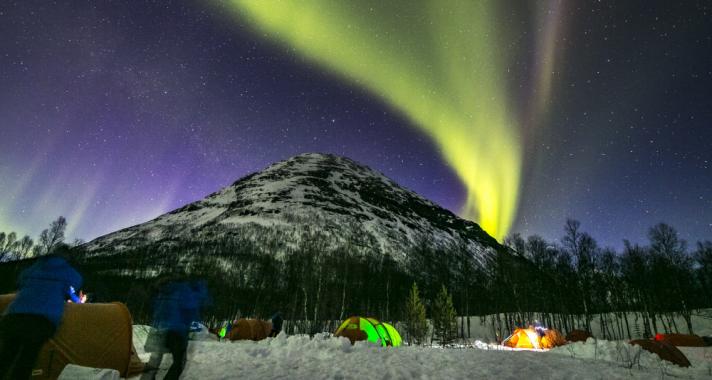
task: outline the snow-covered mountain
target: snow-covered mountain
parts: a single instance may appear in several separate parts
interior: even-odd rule
[[[347,158],[328,154],[307,153],[276,163],[261,171],[247,176],[205,198],[160,216],[153,220],[97,238],[84,246],[89,257],[113,254],[147,245],[179,246],[187,241],[201,241],[233,235],[253,236],[258,240],[256,231],[269,232],[283,241],[268,250],[278,256],[284,253],[280,248],[298,245],[297,239],[307,231],[317,230],[335,244],[342,244],[344,239],[354,239],[364,244],[372,244],[382,252],[388,252],[398,261],[405,260],[407,248],[426,241],[435,246],[445,247],[455,244],[466,249],[480,261],[502,247],[475,223],[461,218],[399,185],[382,174]]]

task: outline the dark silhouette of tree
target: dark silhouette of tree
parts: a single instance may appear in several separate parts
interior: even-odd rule
[[[712,241],[705,241],[703,242],[698,242],[696,250],[694,254],[694,259],[698,266],[698,269],[695,277],[699,283],[701,288],[701,293],[698,302],[705,300],[712,300]]]
[[[29,236],[25,235],[19,240],[17,240],[17,234],[13,232],[8,233],[0,232],[0,262],[20,259],[27,257],[33,246],[33,241]]]
[[[17,249],[18,258],[20,259],[25,258],[30,256],[34,243],[32,239],[29,236],[25,235],[20,241],[18,246]]]
[[[3,233],[5,232],[0,232],[0,262],[5,260],[6,257],[14,252],[17,246],[16,235],[15,231],[8,234]]]
[[[643,324],[644,329],[642,333],[644,338],[651,338],[653,330],[657,330],[655,323],[655,317],[656,308],[654,304],[654,297],[650,287],[649,256],[645,248],[638,245],[633,245],[627,240],[623,242],[625,247],[621,259],[621,272],[622,278],[627,287],[627,295],[630,309],[642,312]],[[651,330],[651,323],[654,325]]]
[[[426,312],[425,307],[421,300],[417,285],[414,281],[405,303],[405,309],[404,314],[406,338],[409,344],[415,344],[419,345],[424,343],[428,332],[428,326],[426,318]]]
[[[563,247],[575,260],[576,277],[577,281],[575,282],[578,288],[579,297],[584,317],[584,321],[586,330],[590,331],[590,327],[591,317],[594,310],[592,303],[592,298],[595,264],[598,253],[598,248],[594,239],[586,233],[580,231],[580,222],[571,219],[567,219],[565,227],[565,234],[562,240]]]
[[[457,329],[456,312],[450,295],[444,284],[433,303],[432,314],[433,334],[443,346],[452,342],[457,336]]]
[[[49,253],[58,245],[64,242],[67,223],[66,219],[62,216],[61,216],[51,223],[49,228],[44,230],[40,234],[39,241],[35,248],[35,255],[43,255]]]
[[[691,308],[692,300],[690,296],[694,293],[692,278],[692,258],[686,253],[686,242],[679,238],[677,231],[672,227],[664,223],[660,223],[649,230],[648,236],[650,241],[651,267],[651,276],[656,279],[652,284],[657,300],[657,304],[660,313],[671,313],[677,310],[685,320],[689,334],[693,333],[691,318]],[[665,321],[661,319],[663,326],[667,332],[671,332],[671,326],[665,325]],[[674,323],[674,319],[670,319],[670,323]]]

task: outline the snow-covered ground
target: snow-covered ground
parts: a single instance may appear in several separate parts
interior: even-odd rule
[[[481,342],[444,349],[435,347],[379,347],[362,341],[352,346],[346,338],[333,338],[328,334],[319,334],[311,338],[306,335],[282,336],[261,341],[219,342],[208,336],[190,342],[187,366],[182,377],[186,379],[458,379],[481,378],[513,379],[532,378],[554,379],[673,378],[712,378],[712,348],[682,348],[692,364],[691,368],[681,368],[660,360],[654,355],[622,342],[596,341],[592,339],[587,342],[573,344],[547,351],[519,351]],[[143,326],[134,326],[134,343],[142,360],[147,361],[149,355],[142,351],[147,329]],[[157,378],[163,378],[171,362],[170,355],[166,355]]]

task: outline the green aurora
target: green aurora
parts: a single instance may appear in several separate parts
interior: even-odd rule
[[[298,53],[377,95],[404,115],[434,140],[446,161],[455,171],[467,189],[467,199],[460,213],[463,217],[479,221],[482,228],[499,240],[506,235],[512,224],[516,213],[521,171],[521,145],[517,119],[511,109],[505,81],[506,53],[498,39],[504,39],[504,30],[498,30],[496,1],[454,1],[424,0],[403,2],[311,0],[305,1],[273,1],[231,0],[232,8],[240,18],[245,19],[268,38],[285,44]]]

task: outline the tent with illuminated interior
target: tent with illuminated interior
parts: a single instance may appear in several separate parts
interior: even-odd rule
[[[362,341],[364,340],[375,343],[379,343],[383,346],[394,346],[396,347],[401,345],[401,337],[397,330],[391,325],[385,322],[381,322],[374,318],[368,318],[353,316],[343,321],[343,322],[337,330],[334,335],[348,338],[353,345],[357,341]]]
[[[121,303],[104,303],[82,304],[66,303],[62,321],[55,334],[42,348],[32,371],[32,379],[56,379],[67,364],[73,364],[86,367],[116,369],[122,377],[129,377],[143,371],[143,366],[135,351],[132,341],[132,318],[126,306]],[[0,315],[14,299],[14,294],[0,295]]]
[[[554,329],[535,329],[533,326],[528,328],[518,328],[507,338],[502,343],[502,345],[514,348],[531,349],[547,349],[566,344],[566,340],[560,332]]]

